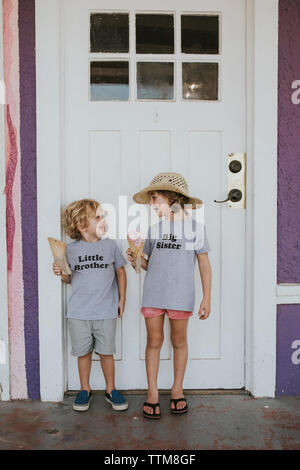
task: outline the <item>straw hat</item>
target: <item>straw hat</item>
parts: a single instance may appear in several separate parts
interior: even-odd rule
[[[183,176],[177,173],[169,172],[160,173],[153,178],[149,186],[148,186],[139,192],[134,194],[133,199],[136,203],[141,204],[149,204],[149,198],[148,191],[166,190],[175,192],[185,196],[189,199],[188,203],[191,204],[193,209],[197,209],[196,205],[201,205],[204,203],[200,199],[193,197],[189,196],[189,190],[188,185],[186,181]]]

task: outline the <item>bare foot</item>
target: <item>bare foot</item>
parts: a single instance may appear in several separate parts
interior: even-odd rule
[[[158,402],[158,395],[159,397],[158,391],[153,391],[155,392],[148,391],[147,399],[146,402],[153,404]],[[160,412],[160,408],[159,406],[155,407],[155,410],[152,408],[148,406],[144,406],[144,409],[145,413],[149,414],[153,414],[154,412],[155,411],[155,414],[159,414]]]
[[[171,396],[172,399],[175,399],[184,398],[183,390],[178,390],[172,389]],[[186,405],[187,404],[183,401],[179,401],[181,402],[178,402],[176,407],[175,406],[174,402],[171,402],[171,409],[175,409],[175,408],[178,410],[183,409]]]

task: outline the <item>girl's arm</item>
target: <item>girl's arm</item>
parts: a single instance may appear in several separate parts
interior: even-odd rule
[[[141,262],[141,266],[146,272],[147,270],[150,257],[149,255],[147,261],[144,257],[144,253],[143,252]]]
[[[148,261],[149,263],[150,256],[148,256],[148,260],[147,261],[144,257],[144,253],[142,253],[141,263],[141,267],[145,270],[147,270],[148,266]],[[132,256],[130,248],[128,248],[126,252],[128,261],[131,263],[134,261]]]
[[[198,314],[200,319],[204,319],[208,318],[210,311],[211,291],[212,273],[211,266],[209,260],[208,253],[206,252],[197,255],[200,274],[202,283],[203,297]]]

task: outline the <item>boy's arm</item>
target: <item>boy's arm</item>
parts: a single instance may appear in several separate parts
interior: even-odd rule
[[[203,297],[200,308],[199,313],[199,317],[202,319],[206,319],[209,315],[210,311],[211,291],[212,273],[211,266],[209,261],[208,252],[202,253],[197,255],[200,274],[202,283]],[[202,310],[204,310],[204,314],[202,314]]]
[[[52,264],[53,272],[56,276],[60,276],[62,281],[68,284],[71,284],[71,277],[70,275],[66,275],[62,274],[62,268],[55,263]]]
[[[126,297],[126,283],[127,285],[126,273],[124,268],[123,266],[117,269],[116,268],[116,273],[118,286],[119,294],[119,299],[124,301],[125,303]]]
[[[71,284],[71,276],[69,275],[63,275],[62,273],[61,278],[61,280],[67,284]]]

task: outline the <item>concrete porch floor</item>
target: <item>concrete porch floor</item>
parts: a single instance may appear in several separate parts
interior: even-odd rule
[[[300,397],[268,398],[254,399],[247,394],[186,394],[190,412],[181,416],[169,415],[169,395],[160,394],[162,418],[155,421],[147,420],[141,415],[142,405],[146,397],[141,394],[128,394],[129,409],[125,412],[114,412],[103,397],[103,392],[94,393],[90,408],[87,412],[76,412],[71,408],[75,395],[66,394],[63,402],[55,403],[35,401],[22,401],[0,402],[0,450],[20,449],[29,450],[61,450],[84,449],[127,450],[201,450],[220,449],[247,450],[266,449],[275,450],[286,449],[293,450],[300,449]]]

